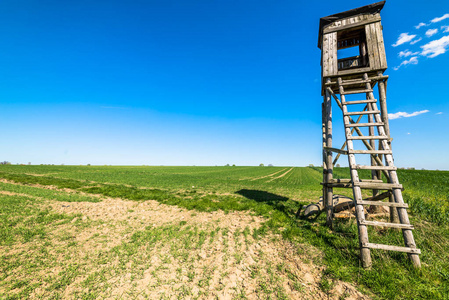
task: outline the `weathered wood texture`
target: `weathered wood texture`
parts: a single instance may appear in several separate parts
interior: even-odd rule
[[[326,90],[325,103],[325,116],[326,138],[326,147],[332,148],[332,98],[330,92]],[[332,229],[333,223],[333,190],[332,186],[327,186],[327,190],[326,197],[324,198],[326,214],[326,224]],[[332,151],[326,151],[326,178],[325,182],[330,183],[333,179],[333,162]],[[330,81],[329,77],[327,80]]]
[[[358,230],[360,249],[360,255],[363,268],[370,268],[372,264],[370,250],[368,247],[364,247],[363,245],[369,243],[368,236],[368,231],[367,226],[360,222],[365,221],[365,218],[363,205],[357,204],[355,205],[356,210]],[[357,170],[353,168],[350,168],[351,178],[354,185],[353,188],[353,196],[354,200],[362,200],[362,195],[360,186],[355,185],[360,182]],[[348,150],[354,150],[353,141],[348,139],[349,136],[351,136],[351,129],[345,126],[345,131]],[[342,79],[340,76],[338,79],[339,91],[341,98],[341,102],[344,103],[345,101],[344,90],[342,84]],[[343,105],[342,108],[344,119],[344,124],[346,125],[350,123],[350,117],[346,114],[348,113],[346,105]],[[349,154],[348,159],[350,166],[356,165],[355,154]]]
[[[326,34],[323,35],[322,50],[323,53],[322,58],[322,70],[323,78],[331,76],[336,75],[338,71],[338,67],[337,62],[338,64],[337,51],[337,32]]]
[[[373,180],[377,180],[381,178],[381,174],[380,170],[372,170],[371,173],[371,177]],[[367,74],[364,74],[363,81],[365,81],[365,89],[370,89],[371,87]],[[375,152],[373,152],[370,158],[371,164],[372,166],[376,166],[378,165],[375,158],[376,156]],[[372,212],[374,213],[378,213],[381,211],[381,207],[375,205],[370,207]],[[370,136],[374,136],[375,132],[375,126],[369,126],[368,128]],[[375,123],[373,115],[368,115],[368,122],[372,124]],[[373,149],[376,149],[376,143],[374,139],[372,139],[371,141],[370,139],[370,144]],[[373,186],[372,194],[374,198],[377,194],[379,194],[379,190],[374,188]],[[373,99],[374,101],[369,103],[370,110],[374,110],[373,107],[373,103],[376,103],[375,99]],[[372,93],[368,93],[367,95],[366,93],[366,99],[370,99],[372,95]],[[375,151],[377,150],[372,150]]]
[[[390,133],[388,115],[387,107],[386,92],[386,80],[389,78],[385,78],[385,79],[379,81],[378,84],[379,101],[380,103],[381,117],[382,123],[384,123],[385,134],[389,137],[390,137]],[[390,209],[390,222],[393,223],[399,223],[399,218],[398,213],[396,209]],[[394,201],[393,195],[389,195],[389,200],[392,204]],[[391,143],[391,137],[388,144],[389,146],[390,151],[392,146]],[[382,76],[382,72],[378,72],[378,76]],[[382,145],[381,142],[380,145]]]
[[[385,250],[402,252],[409,253],[419,254],[421,253],[420,249],[414,249],[406,247],[401,247],[388,245],[369,243],[368,243],[363,246],[365,246],[372,249],[378,249]]]
[[[372,5],[359,8],[320,19],[319,46],[321,50],[323,110],[323,200],[327,214],[326,224],[332,225],[332,211],[333,187],[352,187],[358,228],[361,260],[364,268],[371,267],[370,249],[380,249],[407,252],[414,266],[420,267],[419,250],[416,246],[412,232],[413,227],[410,223],[406,209],[408,205],[402,199],[402,186],[399,182],[393,160],[386,102],[386,78],[383,74],[387,66],[380,14],[384,1]],[[367,226],[379,226],[395,228],[402,230],[405,247],[369,243]],[[331,101],[333,97],[343,113],[346,140],[341,149],[332,147],[332,112]],[[388,206],[392,212],[397,211],[399,222],[388,222],[366,221],[364,208],[368,204],[374,209],[380,206]],[[341,155],[347,155],[350,169],[351,179],[332,179],[333,165]],[[358,46],[359,55],[348,57],[338,57],[338,50]],[[356,163],[356,155],[370,154],[370,165],[360,165]],[[358,174],[360,169],[371,170],[371,180],[360,179]],[[365,94],[365,99],[356,99],[346,102],[345,97],[351,94]],[[371,189],[374,194],[370,197],[362,200],[361,189]],[[373,97],[373,89],[378,82],[380,108],[377,107],[377,100]],[[357,140],[362,142],[366,150],[353,149]],[[332,163],[332,152],[339,153]],[[381,179],[382,173],[387,178],[386,184]],[[367,119],[366,123],[360,123],[362,117]],[[354,105],[364,105],[363,110]],[[386,198],[390,198],[388,202],[379,201]],[[360,130],[367,126],[367,133]],[[354,110],[349,112],[348,106]],[[352,116],[358,117],[356,122]]]
[[[364,14],[338,20],[330,24],[323,29],[321,45],[322,53],[322,77],[345,76],[362,72],[372,72],[378,70],[385,70],[387,67],[380,15]],[[341,49],[359,46],[359,55],[352,57],[337,57],[337,49]]]
[[[379,22],[381,19],[380,14],[376,14],[372,15],[370,14],[366,14],[364,15],[359,15],[343,19],[338,20],[330,24],[323,29],[323,33],[325,34],[343,30],[346,30],[354,28],[359,28],[374,22]]]
[[[387,67],[386,57],[383,38],[381,23],[379,19],[379,22],[369,24],[365,26],[365,31],[367,42],[368,53],[369,63],[369,68],[372,70],[385,70]]]
[[[404,240],[406,247],[412,248],[416,248],[416,244],[414,240],[413,234],[411,229],[402,229]],[[402,207],[397,208],[400,224],[410,224],[408,216],[406,209]],[[404,203],[401,190],[399,189],[393,189],[394,201],[397,203]],[[421,263],[418,255],[416,254],[410,253],[409,256],[412,262],[415,267],[420,267]],[[393,183],[398,184],[399,182],[396,170],[391,170],[389,182]],[[393,158],[392,154],[385,154],[385,160],[388,166],[394,166]],[[382,148],[389,151],[390,147],[388,140],[382,140]],[[379,135],[386,135],[385,130],[383,126],[379,126],[378,131]],[[376,114],[375,117],[376,122],[382,122],[380,114]],[[377,105],[373,103],[373,109],[377,109]]]

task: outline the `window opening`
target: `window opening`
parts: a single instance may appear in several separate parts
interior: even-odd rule
[[[355,68],[366,67],[369,65],[366,45],[366,38],[364,28],[360,28],[355,30],[345,31],[338,33],[337,40],[337,50],[338,66],[338,70],[343,70]]]

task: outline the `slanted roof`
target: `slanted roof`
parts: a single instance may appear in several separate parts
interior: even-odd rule
[[[374,14],[379,13],[382,9],[386,1],[383,1],[353,9],[321,18],[320,17],[319,34],[318,46],[321,50],[321,44],[323,28],[328,25],[338,20],[362,14]]]

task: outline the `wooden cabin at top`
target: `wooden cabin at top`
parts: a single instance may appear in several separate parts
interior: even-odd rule
[[[384,5],[385,1],[380,2],[321,18],[320,25],[318,46],[322,52],[321,64],[322,68],[322,78],[333,77],[351,78],[352,74],[368,73],[368,75],[374,75],[387,70],[387,65],[382,30],[380,12]],[[345,58],[345,52],[353,54]]]

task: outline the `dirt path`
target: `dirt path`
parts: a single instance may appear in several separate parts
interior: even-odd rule
[[[0,247],[0,256],[10,255],[9,259],[16,259],[19,266],[4,282],[6,286],[15,278],[38,286],[30,294],[30,299],[60,297],[66,299],[88,298],[109,299],[125,298],[136,299],[338,299],[369,299],[347,283],[333,280],[327,289],[322,286],[323,267],[313,262],[320,260],[321,252],[309,245],[289,242],[276,235],[258,233],[265,219],[243,212],[198,212],[161,204],[153,200],[139,202],[120,199],[102,198],[102,202],[64,202],[41,199],[39,206],[54,213],[73,217],[69,223],[63,220],[48,225],[46,239],[36,239],[28,243],[20,243],[7,247]],[[31,196],[23,194],[0,192],[5,196]],[[15,289],[13,294],[18,295],[25,287]],[[285,170],[279,177],[285,176],[289,171]],[[58,190],[72,193],[69,189]]]

